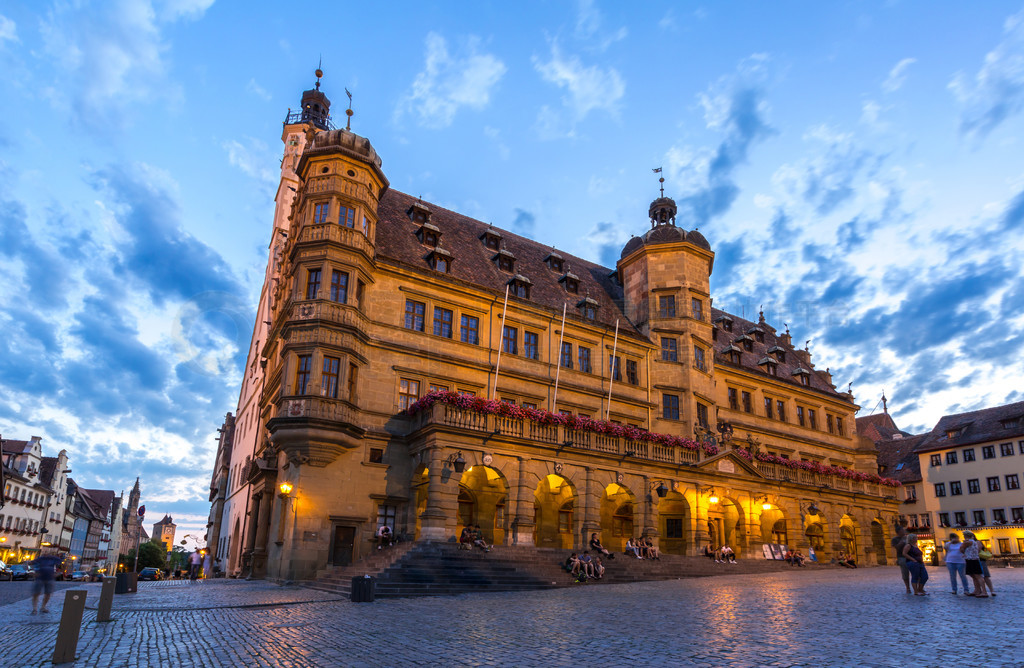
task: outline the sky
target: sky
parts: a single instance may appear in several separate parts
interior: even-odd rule
[[[285,116],[311,84],[319,61],[336,123],[343,124],[347,88],[353,95],[352,131],[371,139],[393,188],[612,267],[625,241],[648,230],[647,206],[658,195],[657,166],[679,208],[678,225],[703,232],[717,253],[711,283],[716,306],[750,319],[762,308],[771,325],[788,328],[844,390],[850,384],[864,415],[876,412],[883,390],[898,426],[914,433],[930,429],[942,415],[1022,400],[1024,351],[1024,3],[1018,2],[640,3],[593,2],[335,3],[289,7],[277,3],[200,0],[13,1],[0,4],[0,431],[6,439],[41,435],[48,456],[67,448],[77,483],[126,493],[139,475],[149,523],[169,512],[183,534],[204,531],[217,431],[226,413],[234,410],[267,256]]]

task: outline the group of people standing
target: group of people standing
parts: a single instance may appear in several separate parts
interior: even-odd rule
[[[964,596],[983,598],[996,595],[994,590],[986,561],[992,556],[983,543],[979,541],[973,532],[964,530],[962,541],[956,533],[949,534],[949,541],[945,543],[946,562],[951,584],[951,594],[957,595],[958,591],[957,582],[959,578]],[[923,590],[929,578],[923,553],[918,544],[917,534],[907,534],[903,526],[897,526],[896,535],[890,543],[894,547],[907,593],[922,596],[929,594]],[[974,583],[974,590],[970,593],[966,576],[970,576]]]

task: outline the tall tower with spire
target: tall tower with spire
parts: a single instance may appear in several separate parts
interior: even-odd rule
[[[122,525],[121,540],[119,550],[119,554],[126,555],[136,548],[142,526],[141,519],[138,514],[138,509],[141,495],[139,478],[137,477],[129,496],[128,503],[122,518]]]

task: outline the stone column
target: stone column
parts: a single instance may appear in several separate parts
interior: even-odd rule
[[[650,536],[657,547],[658,542],[657,517],[658,512],[656,506],[658,498],[651,488],[651,482],[649,476],[642,476],[645,502],[643,506],[643,527],[641,535],[645,537]]]
[[[695,492],[692,515],[693,529],[693,538],[691,550],[691,556],[701,556],[703,548],[711,540],[707,530],[708,516],[708,502],[702,500],[698,485],[698,491]]]
[[[427,500],[425,509],[420,516],[421,522],[420,539],[428,541],[442,541],[446,539],[446,527],[447,519],[442,502],[443,487],[442,472],[443,463],[440,447],[435,445],[428,450],[429,454]]]
[[[595,510],[594,503],[596,495],[596,485],[593,478],[595,470],[591,467],[584,467],[585,475],[585,480],[583,494],[583,498],[579,500],[582,512],[581,540],[580,545],[585,546],[589,546],[590,537],[591,533],[600,532],[601,528],[599,518],[599,513]]]
[[[762,534],[762,515],[763,511],[759,502],[758,502],[751,496],[747,526],[747,541],[745,557],[755,559],[763,557],[763,553],[762,546],[764,542]]]
[[[252,559],[252,576],[258,578],[266,577],[266,570],[267,543],[270,521],[270,514],[272,505],[270,494],[265,491],[261,491],[260,496],[255,542]]]
[[[534,545],[533,534],[535,524],[533,514],[533,490],[529,483],[528,470],[529,458],[518,457],[518,471],[515,492],[515,513],[511,528],[511,544],[518,546],[530,546]]]
[[[241,552],[241,569],[249,568],[247,577],[253,577],[253,553],[256,542],[256,528],[262,494],[253,493],[249,512],[246,520],[243,548]]]

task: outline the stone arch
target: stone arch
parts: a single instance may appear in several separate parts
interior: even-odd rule
[[[873,518],[871,522],[871,540],[875,555],[877,565],[887,565],[887,548],[889,543],[884,522],[879,518]]]
[[[539,547],[569,549],[573,548],[578,497],[574,486],[568,479],[560,475],[551,473],[541,477],[534,492],[534,544]]]
[[[728,544],[739,558],[743,556],[746,548],[746,538],[744,529],[746,513],[738,500],[722,492],[717,503],[709,503],[708,510],[708,531],[710,541],[715,549]]]
[[[609,550],[613,552],[624,552],[625,543],[637,533],[636,528],[637,498],[629,488],[618,482],[612,482],[604,488],[599,508],[602,544]]]
[[[226,566],[228,575],[240,569],[241,549],[242,543],[240,533],[240,519],[236,517],[233,529],[229,540],[228,551],[229,557]]]
[[[469,468],[462,474],[459,484],[459,510],[455,535],[459,536],[467,523],[479,524],[485,540],[493,544],[505,544],[507,532],[507,511],[509,491],[509,484],[502,472],[492,466],[476,465]]]
[[[412,492],[411,497],[414,501],[414,537],[417,541],[420,537],[421,527],[421,516],[426,509],[427,501],[428,480],[429,468],[424,464],[420,464],[416,469],[412,477],[411,484],[411,488]]]
[[[689,528],[691,520],[691,508],[684,495],[673,489],[658,501],[659,530],[660,536],[659,547],[662,552],[668,554],[687,555],[689,550],[688,537],[690,533]]]
[[[859,528],[857,521],[850,514],[845,514],[840,518],[839,525],[839,549],[849,555],[854,555],[854,559],[858,559],[860,555],[860,547],[858,538]]]
[[[773,504],[772,508],[768,510],[762,510],[760,518],[760,525],[761,539],[763,543],[791,546],[790,541],[789,529],[785,512],[779,507]]]
[[[804,516],[803,532],[808,544],[808,548],[814,550],[817,560],[821,562],[831,557],[834,551],[831,545],[826,542],[828,523],[824,514],[822,513],[815,515],[809,513]]]

